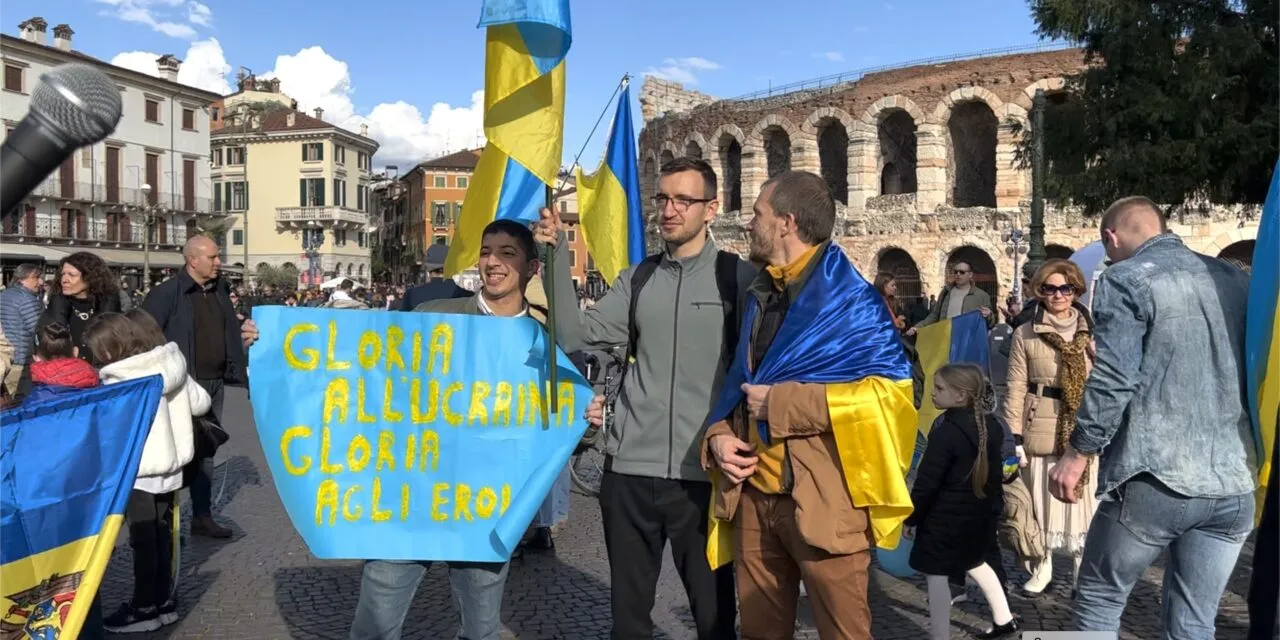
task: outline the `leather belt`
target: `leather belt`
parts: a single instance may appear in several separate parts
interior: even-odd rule
[[[1028,390],[1031,394],[1053,399],[1058,400],[1062,400],[1063,396],[1063,392],[1062,388],[1038,384],[1028,384]]]

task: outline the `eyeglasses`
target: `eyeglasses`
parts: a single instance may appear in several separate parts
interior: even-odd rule
[[[1066,284],[1057,286],[1046,284],[1042,284],[1039,289],[1039,293],[1043,296],[1047,297],[1051,297],[1056,293],[1064,297],[1073,296],[1076,292],[1076,288],[1070,284]]]
[[[668,204],[674,204],[675,211],[678,213],[684,213],[691,206],[711,202],[714,198],[695,199],[682,196],[670,197],[664,194],[653,195],[652,201],[660,212],[665,210]]]

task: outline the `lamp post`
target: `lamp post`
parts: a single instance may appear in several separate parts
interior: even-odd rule
[[[1021,305],[1022,301],[1021,280],[1018,276],[1019,272],[1019,256],[1028,252],[1028,246],[1023,242],[1027,235],[1021,228],[1013,228],[1004,231],[1002,234],[1002,240],[1009,245],[1009,250],[1013,259],[1013,272],[1015,276],[1012,293],[1017,303]]]
[[[1043,89],[1037,89],[1034,96],[1031,117],[1031,124],[1033,136],[1032,161],[1032,197],[1030,210],[1031,218],[1029,229],[1029,249],[1024,270],[1029,278],[1038,269],[1047,257],[1045,246],[1044,205],[1045,150],[1044,143],[1044,117],[1046,98]]]
[[[316,227],[315,221],[309,221],[307,227],[302,230],[302,246],[304,253],[308,260],[308,286],[315,286],[319,249],[324,241],[324,229]]]
[[[149,275],[149,253],[151,222],[152,213],[150,204],[147,196],[152,188],[150,184],[144,183],[139,188],[143,196],[142,212],[144,225],[143,238],[144,260],[142,282],[142,289],[144,293],[149,289],[150,278]]]

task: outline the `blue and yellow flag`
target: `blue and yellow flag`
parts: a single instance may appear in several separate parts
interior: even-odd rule
[[[1249,400],[1259,464],[1259,488],[1257,494],[1256,518],[1260,520],[1273,460],[1272,451],[1276,445],[1277,423],[1280,419],[1280,335],[1276,332],[1280,324],[1280,306],[1276,303],[1280,290],[1280,162],[1278,160],[1263,209],[1252,261],[1246,332],[1246,362]]]
[[[748,358],[752,324],[759,305],[748,296],[734,362],[726,374],[719,400],[711,414],[711,423],[728,418],[744,399],[741,384],[773,384],[782,382],[825,383],[828,410],[848,492],[855,506],[867,508],[876,545],[886,550],[898,547],[903,521],[911,514],[912,504],[905,478],[914,450],[916,415],[914,407],[910,365],[882,296],[857,272],[837,244],[829,243],[813,260],[820,260],[797,296],[757,370],[749,371]],[[714,569],[732,560],[731,523],[716,519],[712,513],[709,532],[708,559]],[[770,442],[767,425],[761,424],[763,442]],[[712,474],[713,486],[719,483],[719,474]]]
[[[449,277],[475,265],[478,260],[483,228],[498,218],[536,222],[539,209],[546,205],[545,187],[554,183],[561,163],[565,96],[565,58],[571,43],[569,0],[485,0],[479,25],[487,28],[484,129],[487,141],[464,198],[464,207],[444,268]]]
[[[933,373],[946,364],[963,362],[978,365],[988,377],[990,366],[987,320],[976,310],[918,328],[916,345],[921,366],[925,376],[921,404],[918,414],[918,429],[926,437],[934,421],[943,412],[932,405]]]
[[[595,174],[585,175],[579,167],[577,171],[577,185],[581,224],[589,251],[606,282],[613,282],[624,269],[643,260],[646,256],[643,215],[637,164],[637,152],[631,112],[629,86],[624,86],[618,104],[604,160]]]
[[[0,604],[0,638],[77,638],[109,560],[137,472],[145,441],[162,395],[161,377],[156,376],[58,396],[26,404],[4,412],[0,435]]]

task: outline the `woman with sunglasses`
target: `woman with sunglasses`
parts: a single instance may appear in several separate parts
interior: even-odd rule
[[[1074,558],[1073,589],[1089,524],[1095,510],[1096,464],[1087,471],[1076,491],[1079,502],[1072,504],[1061,502],[1050,494],[1049,472],[1063,454],[1076,422],[1076,414],[1093,360],[1092,327],[1089,311],[1075,301],[1086,289],[1080,268],[1068,260],[1050,259],[1032,277],[1031,286],[1037,300],[1032,320],[1015,329],[1010,348],[1004,417],[1013,430],[1023,477],[1031,494],[1035,516],[1043,536],[1046,556],[1037,566],[1030,567],[1031,577],[1024,586],[1026,593],[1041,594],[1052,581],[1054,552]]]

